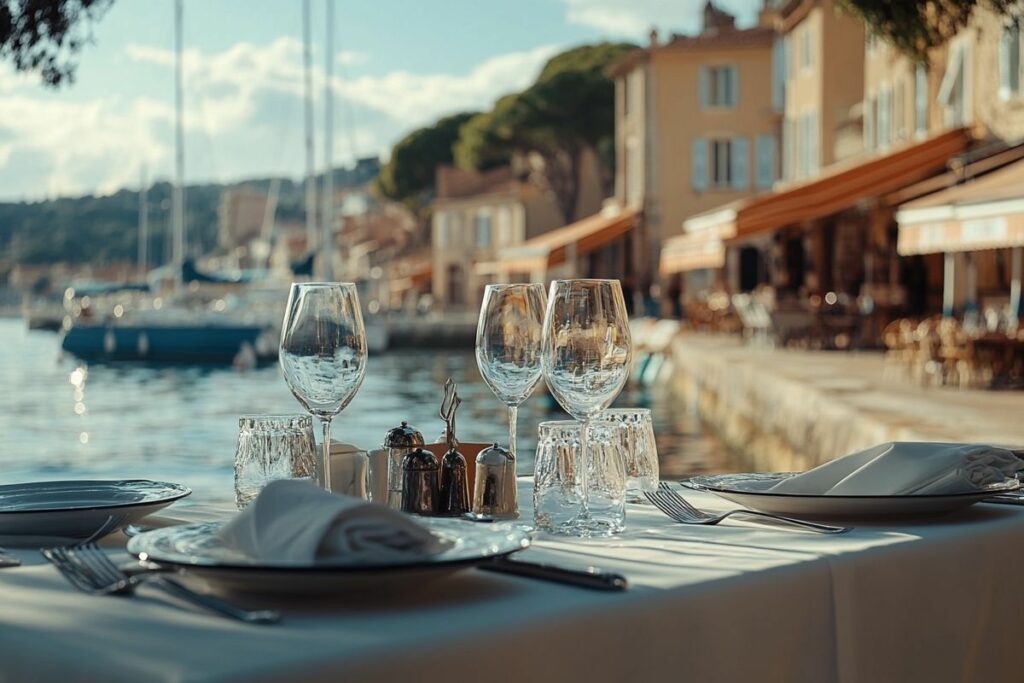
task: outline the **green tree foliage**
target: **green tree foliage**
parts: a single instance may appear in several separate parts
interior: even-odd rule
[[[92,23],[99,19],[113,0],[0,0],[0,58],[10,60],[19,71],[39,73],[44,83],[56,87],[73,79],[75,63],[74,59],[81,48],[90,39],[89,30]]]
[[[392,150],[389,161],[381,169],[376,185],[377,190],[387,198],[404,203],[418,213],[429,201],[434,184],[435,169],[439,165],[453,163],[452,146],[458,137],[460,128],[477,113],[466,112],[445,117],[433,124],[413,131],[396,143]]]
[[[1018,0],[840,0],[842,6],[867,24],[868,30],[893,45],[918,62],[926,62],[929,51],[943,44],[966,26],[974,11],[980,7],[988,9],[1002,16],[1020,21],[1022,10]]]
[[[580,166],[584,154],[589,150],[598,154],[601,160],[603,184],[607,193],[613,176],[614,84],[606,72],[611,63],[636,46],[622,43],[602,43],[578,47],[555,56],[545,65],[535,83],[522,92],[501,98],[492,110],[474,118],[465,125],[455,146],[455,160],[463,167],[482,169],[505,163],[514,156],[526,160],[535,180],[549,189],[555,197],[566,222],[573,220],[579,192]]]

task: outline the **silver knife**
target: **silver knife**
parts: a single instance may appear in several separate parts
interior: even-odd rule
[[[590,589],[606,591],[625,591],[628,587],[628,581],[623,575],[607,571],[594,567],[588,567],[580,569],[562,567],[557,565],[504,558],[498,558],[477,566],[480,570],[511,574],[524,577],[551,581]]]

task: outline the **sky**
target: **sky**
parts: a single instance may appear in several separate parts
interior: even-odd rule
[[[378,155],[385,159],[392,144],[410,131],[456,111],[486,109],[498,96],[529,86],[547,59],[567,47],[604,40],[627,40],[642,44],[653,25],[663,34],[698,32],[703,0],[335,0],[333,153],[335,165],[344,165],[356,157]],[[0,62],[0,201],[31,200],[138,188],[142,179],[171,179],[174,154],[174,0],[116,0],[92,31],[92,42],[80,53],[75,82],[56,91],[42,87],[37,76],[17,74],[8,63]],[[300,178],[305,170],[302,86],[302,21],[300,0],[184,0],[184,110],[186,183],[227,182],[254,177],[281,176]],[[325,0],[312,0],[316,168],[323,165]],[[736,14],[742,26],[753,24],[761,0],[717,0],[716,4]]]

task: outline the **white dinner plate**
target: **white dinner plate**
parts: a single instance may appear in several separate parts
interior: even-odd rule
[[[254,559],[224,546],[217,535],[222,523],[204,523],[162,528],[142,533],[130,538],[127,550],[141,560],[149,561],[200,577],[214,588],[231,591],[282,594],[318,594],[396,586],[419,586],[426,580],[444,575],[522,550],[531,544],[528,533],[515,525],[502,523],[484,524],[452,519],[422,518],[421,522],[437,536],[451,543],[446,549],[432,556],[374,564],[339,561],[307,563],[265,561]]]
[[[0,535],[7,544],[18,544],[19,539],[29,543],[37,539],[72,540],[87,538],[106,524],[109,533],[134,522],[192,493],[189,488],[177,484],[142,480],[80,480],[76,481],[52,481],[0,485]]]
[[[1021,487],[1018,479],[1008,479],[976,491],[942,495],[888,495],[878,496],[856,495],[821,495],[774,493],[767,490],[781,481],[799,473],[736,473],[695,476],[679,483],[695,490],[710,491],[750,509],[788,516],[821,519],[873,519],[942,514],[969,506],[991,496],[1016,490]]]

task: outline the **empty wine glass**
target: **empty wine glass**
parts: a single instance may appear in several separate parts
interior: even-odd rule
[[[599,519],[591,519],[588,500],[589,445],[593,418],[610,405],[627,381],[631,358],[631,341],[628,320],[620,284],[617,280],[582,279],[578,280],[555,280],[551,285],[543,329],[542,365],[544,378],[551,392],[562,407],[581,424],[581,462],[579,484],[583,505],[578,519],[571,529],[582,535],[600,535],[616,532]]]
[[[509,426],[509,452],[516,457],[517,407],[531,394],[541,377],[541,355],[542,325],[546,301],[543,284],[538,283],[488,285],[485,290],[476,333],[476,359],[482,378],[498,399],[508,406]]]
[[[353,283],[297,283],[292,285],[282,328],[279,358],[286,382],[295,397],[306,410],[321,421],[323,436],[322,466],[319,475],[321,486],[331,491],[330,455],[332,418],[343,410],[355,396],[364,378],[367,359],[367,346],[364,325],[356,287]]]

